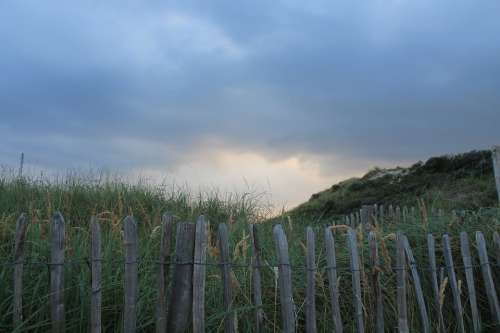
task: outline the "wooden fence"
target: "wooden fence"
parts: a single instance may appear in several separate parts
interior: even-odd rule
[[[422,271],[418,269],[414,254],[408,238],[401,232],[397,232],[395,252],[396,264],[392,269],[396,272],[398,332],[409,332],[408,303],[407,296],[410,288],[414,288],[422,332],[430,332],[432,326],[445,330],[446,326],[441,311],[443,306],[438,275],[446,275],[451,289],[456,325],[459,332],[465,332],[464,311],[472,318],[474,332],[481,332],[482,326],[477,303],[477,281],[482,281],[480,292],[487,295],[492,320],[500,332],[500,308],[492,270],[498,270],[500,263],[500,236],[495,232],[493,236],[496,262],[490,262],[483,232],[477,231],[474,238],[481,275],[474,276],[472,253],[468,236],[464,231],[460,235],[461,259],[453,258],[448,234],[441,237],[446,272],[439,272],[436,266],[436,247],[434,235],[427,235],[428,257],[427,277],[431,280],[432,290],[431,299],[426,299],[421,282]],[[205,332],[205,289],[208,237],[208,221],[201,215],[195,223],[174,223],[172,215],[164,214],[161,223],[161,240],[158,255],[159,270],[157,279],[156,332]],[[356,332],[364,332],[366,327],[367,309],[363,301],[361,286],[363,263],[359,253],[358,233],[367,233],[369,246],[369,282],[375,296],[374,308],[370,318],[375,318],[375,323],[371,323],[377,333],[388,329],[384,324],[385,303],[380,281],[381,272],[377,228],[384,214],[396,220],[409,218],[416,210],[389,206],[386,212],[382,206],[363,206],[360,211],[343,219],[348,225],[344,227],[351,267],[341,269],[350,271],[352,278],[352,297],[353,317],[342,319],[337,274],[340,269],[337,265],[334,233],[338,227],[326,226],[323,233],[327,267],[323,268],[327,274],[329,295],[331,302],[331,318],[336,332],[342,332],[346,322],[355,322]],[[51,222],[50,297],[52,332],[65,332],[64,276],[65,252],[65,222],[62,214],[56,213]],[[136,332],[137,323],[138,277],[139,244],[136,221],[130,216],[123,220],[124,271],[123,332]],[[297,332],[296,306],[293,297],[292,276],[294,267],[290,261],[287,237],[281,223],[273,226],[273,236],[276,252],[282,332]],[[90,266],[91,270],[91,320],[90,331],[94,333],[101,332],[103,325],[101,317],[102,305],[101,273],[103,261],[100,223],[93,217],[90,224],[91,236]],[[231,274],[232,266],[227,225],[221,222],[217,230],[220,272],[223,289],[224,332],[237,332],[233,308],[233,290],[231,286]],[[312,227],[307,227],[306,232],[306,286],[299,286],[305,289],[305,331],[317,332],[316,285],[316,274],[319,268],[316,256],[316,236]],[[23,282],[24,246],[28,222],[27,218],[23,213],[17,221],[14,252],[13,293],[13,328],[21,325],[23,318]],[[249,268],[252,272],[252,302],[255,307],[254,326],[256,332],[264,331],[264,319],[261,268],[264,267],[258,225],[249,225],[252,244],[252,258]],[[467,289],[461,291],[455,272],[458,267],[465,270]],[[431,317],[439,321],[439,325],[432,325],[429,314],[431,304],[439,312]],[[171,253],[171,241],[176,226],[175,252]],[[172,276],[168,275],[169,265],[173,265]],[[465,293],[468,305],[461,302]],[[460,260],[462,264],[456,266],[454,261]],[[167,300],[167,285],[171,288]],[[355,228],[360,222],[362,227]]]

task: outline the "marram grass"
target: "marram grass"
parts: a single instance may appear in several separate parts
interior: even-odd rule
[[[30,221],[26,244],[26,262],[23,279],[24,322],[17,332],[44,332],[50,330],[49,287],[49,272],[47,264],[50,250],[49,237],[50,217],[56,211],[60,211],[66,219],[66,247],[65,284],[66,326],[69,332],[88,332],[90,317],[89,222],[92,215],[97,216],[102,226],[103,261],[103,330],[110,332],[121,331],[123,296],[123,242],[121,223],[125,215],[133,215],[138,224],[140,253],[139,274],[138,331],[154,332],[157,269],[160,235],[159,225],[161,214],[167,211],[173,213],[178,221],[194,221],[198,215],[204,214],[210,222],[210,243],[207,260],[211,263],[217,263],[216,231],[218,222],[229,223],[232,259],[236,264],[232,281],[234,292],[234,304],[239,332],[253,331],[254,313],[251,292],[251,271],[245,266],[250,262],[251,246],[248,229],[249,223],[258,223],[265,266],[262,270],[265,331],[280,332],[279,294],[276,288],[276,257],[272,234],[272,223],[265,220],[269,217],[268,206],[260,201],[259,195],[222,194],[216,191],[194,195],[185,188],[139,184],[131,185],[119,180],[92,181],[72,176],[58,181],[48,181],[3,177],[0,181],[0,263],[0,315],[0,332],[12,331],[12,283],[13,267],[7,263],[12,261],[15,221],[21,212],[26,212]],[[426,235],[432,232],[436,238],[438,266],[444,266],[441,248],[441,235],[447,233],[451,236],[454,259],[462,295],[466,327],[472,328],[464,274],[460,254],[458,234],[462,231],[468,232],[475,265],[478,261],[473,232],[482,231],[486,236],[492,263],[496,263],[492,238],[493,231],[500,231],[500,210],[496,208],[468,211],[455,215],[433,216],[424,204],[425,215],[420,213],[397,225],[389,219],[382,221],[376,231],[381,259],[381,280],[384,296],[384,316],[386,330],[392,331],[397,327],[396,284],[394,270],[395,232],[400,229],[409,239],[415,255],[426,298],[427,309],[434,329],[437,323],[436,316],[437,308],[433,302],[428,263]],[[273,221],[282,221],[288,239],[292,268],[293,287],[299,331],[304,331],[305,266],[305,227],[312,224],[316,237],[316,256],[319,268],[316,277],[317,326],[320,333],[333,331],[323,236],[325,227],[333,224],[334,220],[318,225],[312,221],[294,220],[284,215]],[[341,312],[346,332],[354,331],[351,278],[344,226],[332,227],[335,233]],[[206,293],[206,321],[208,332],[222,331],[224,315],[220,271],[216,265],[208,265],[207,270]],[[370,282],[371,269],[368,265],[367,236],[357,229],[361,260],[364,265],[361,276],[366,328],[371,332],[374,328],[374,294]],[[494,331],[479,267],[474,270],[480,311],[484,331]],[[456,328],[449,285],[443,276],[441,295],[445,323],[452,332]],[[410,278],[408,284],[408,312],[410,331],[421,331],[419,315],[412,283]],[[493,266],[497,291],[500,285],[500,268]]]

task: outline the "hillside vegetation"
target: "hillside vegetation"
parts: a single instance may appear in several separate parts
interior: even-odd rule
[[[493,232],[500,232],[500,210],[496,203],[489,152],[473,152],[457,156],[434,158],[406,169],[373,170],[360,179],[351,179],[316,195],[307,203],[270,222],[267,206],[258,195],[223,194],[215,191],[193,195],[187,188],[127,183],[119,179],[73,175],[54,181],[0,175],[0,285],[5,287],[0,289],[0,332],[46,332],[50,330],[50,281],[51,217],[55,211],[61,211],[66,221],[65,257],[64,272],[66,327],[69,332],[88,332],[90,321],[91,275],[89,263],[90,243],[89,221],[92,215],[97,217],[102,229],[102,310],[103,332],[120,332],[123,317],[124,249],[122,222],[125,215],[132,215],[138,224],[139,268],[139,292],[137,306],[137,332],[151,332],[155,330],[158,265],[161,234],[159,225],[162,212],[172,212],[176,222],[194,222],[200,213],[210,221],[206,271],[205,308],[207,332],[221,332],[224,327],[224,313],[222,282],[219,264],[221,260],[217,245],[217,224],[228,223],[230,260],[233,264],[231,278],[234,299],[232,304],[237,320],[238,332],[254,331],[255,306],[252,302],[252,272],[249,265],[252,251],[249,225],[257,223],[262,250],[262,295],[264,318],[263,332],[278,332],[282,329],[277,275],[277,261],[273,233],[273,222],[281,222],[288,239],[298,331],[305,331],[305,291],[307,271],[305,267],[305,226],[311,225],[316,236],[317,271],[316,276],[316,312],[319,333],[333,331],[332,313],[324,239],[325,227],[331,228],[336,243],[340,309],[346,333],[355,330],[349,254],[344,226],[330,226],[335,215],[359,208],[361,204],[379,202],[401,204],[415,202],[417,197],[424,197],[426,203],[403,223],[388,217],[373,229],[381,252],[380,281],[384,297],[384,315],[386,328],[395,328],[398,324],[396,308],[395,233],[400,230],[407,236],[422,274],[422,286],[434,331],[438,331],[431,281],[428,273],[427,234],[431,233],[436,236],[437,267],[445,267],[441,246],[443,233],[450,236],[453,255],[457,262],[457,278],[462,284],[462,292],[466,293],[464,270],[460,265],[459,233],[465,231],[473,242],[474,232],[482,231],[493,254]],[[13,331],[13,294],[12,290],[14,237],[17,217],[24,211],[29,221],[26,238],[23,297],[23,324]],[[369,273],[373,271],[369,263],[370,247],[362,227],[356,227],[362,269],[361,284],[367,331],[374,331],[374,294]],[[479,265],[474,273],[478,281],[478,305],[484,332],[494,332],[495,328],[480,276]],[[447,330],[456,331],[450,287],[442,282],[443,314]],[[422,331],[415,294],[409,287],[408,308],[410,332]],[[466,211],[460,216],[446,210],[446,206],[467,208],[497,206],[493,208]],[[445,208],[444,215],[432,215],[431,204]],[[167,291],[171,292],[172,270],[167,275]],[[466,307],[465,326],[470,329],[472,324]],[[494,275],[496,286],[500,284],[500,271],[496,268]],[[308,218],[296,219],[299,214]],[[322,214],[322,223],[316,223]]]
[[[292,217],[316,221],[329,220],[342,214],[346,214],[358,209],[365,204],[371,204],[416,205],[417,198],[422,198],[431,205],[446,209],[474,209],[495,206],[497,202],[491,155],[491,151],[472,151],[467,153],[429,158],[425,163],[419,162],[408,168],[399,167],[392,169],[385,169],[375,168],[360,178],[352,178],[334,185],[326,190],[312,195],[310,199],[289,212]]]

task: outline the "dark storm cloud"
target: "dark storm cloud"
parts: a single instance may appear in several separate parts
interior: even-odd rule
[[[191,152],[221,146],[242,151],[255,151],[274,160],[296,155],[343,156],[350,159],[411,160],[435,154],[487,147],[500,141],[500,94],[500,21],[498,17],[500,6],[497,1],[378,1],[362,2],[248,1],[184,2],[180,5],[161,2],[72,3],[7,1],[0,4],[0,151],[5,162],[12,162],[22,150],[40,164],[53,167],[91,163],[99,165],[133,167],[174,165],[188,159]]]

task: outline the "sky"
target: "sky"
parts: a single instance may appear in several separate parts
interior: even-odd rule
[[[311,194],[349,177],[358,176],[375,166],[387,167],[408,164],[437,155],[487,148],[500,143],[500,1],[494,0],[465,1],[461,0],[285,1],[6,1],[0,1],[0,165],[17,166],[21,151],[25,153],[26,169],[59,172],[70,169],[108,169],[123,175],[187,184],[193,188],[215,187],[229,191],[264,190],[276,206],[290,208],[308,199]]]

